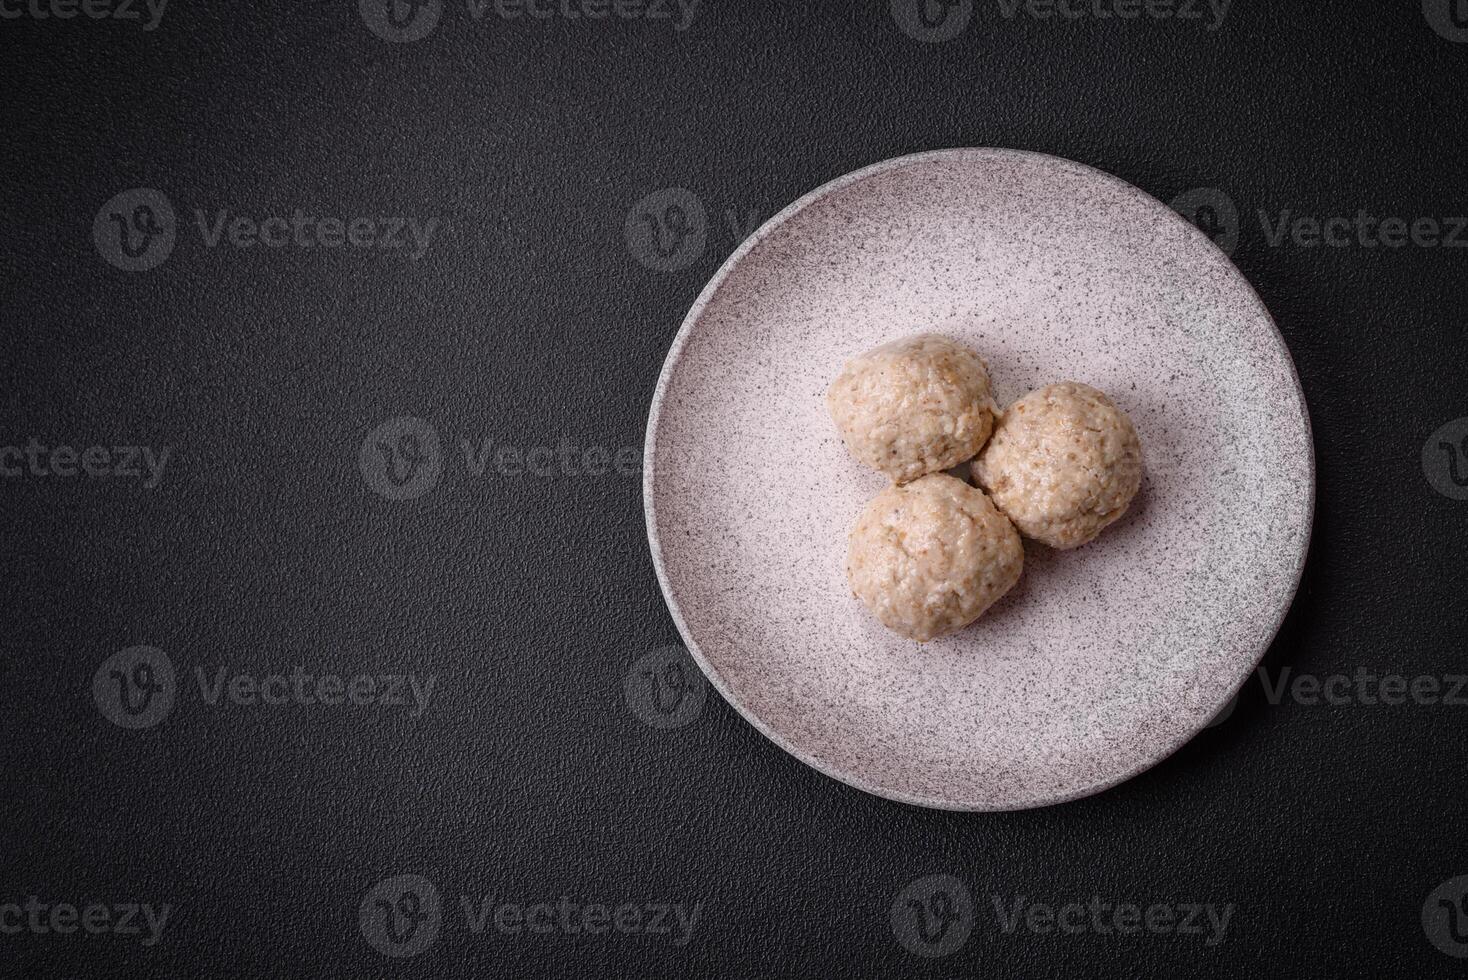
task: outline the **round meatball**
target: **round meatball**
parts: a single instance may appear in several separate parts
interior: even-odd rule
[[[1131,420],[1104,393],[1081,383],[1064,382],[1034,390],[1010,406],[999,418],[992,438],[972,466],[973,475],[1023,535],[1058,549],[1074,548],[1090,541],[1124,513],[1139,488],[1143,466],[1140,442]]]
[[[943,336],[923,333],[880,346],[848,362],[827,393],[827,406],[850,452],[861,461],[877,469],[897,483],[905,483],[929,473],[940,472],[971,459],[990,436],[996,412],[985,362],[973,351]]]
[[[975,620],[1020,580],[1024,555],[1019,534],[983,492],[952,476],[936,473],[904,485],[892,485],[871,501],[863,511],[850,535],[846,571],[853,592],[886,627],[920,643],[957,630]]]

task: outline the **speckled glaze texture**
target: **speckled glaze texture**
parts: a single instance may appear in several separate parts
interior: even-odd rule
[[[706,287],[674,342],[654,396],[646,447],[645,502],[654,565],[682,636],[716,688],[759,729],[804,762],[862,789],[902,801],[954,810],[1018,809],[1063,801],[1102,790],[1157,763],[1206,725],[1264,654],[1294,594],[1308,544],[1314,489],[1314,462],[1307,415],[1293,364],[1267,311],[1242,276],[1212,243],[1160,203],[1122,181],[1077,163],[1021,151],[966,148],[886,161],[828,184],[784,210],[741,246]],[[849,455],[825,411],[823,393],[846,359],[898,336],[925,330],[948,335],[982,352],[1001,405],[1045,383],[1067,378],[1103,389],[1132,418],[1147,458],[1142,488],[1125,515],[1085,548],[1065,554],[1028,542],[1021,583],[969,628],[921,646],[883,629],[850,592],[843,569],[848,529],[887,481]]]

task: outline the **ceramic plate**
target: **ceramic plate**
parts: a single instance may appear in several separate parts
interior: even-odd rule
[[[1017,809],[1060,802],[1100,791],[1157,764],[1207,724],[1262,657],[1291,601],[1306,554],[1313,504],[1313,455],[1306,406],[1290,356],[1269,314],[1247,282],[1212,242],[1161,203],[1123,181],[1072,161],[1012,150],[966,149],[918,154],[881,163],[826,184],[777,215],[734,253],[702,292],[673,343],[656,389],[646,441],[645,506],[652,556],[668,604],[690,652],[721,694],[767,737],[814,768],[871,793],[924,806],[969,810]],[[922,331],[944,332],[985,356],[1001,405],[1044,383],[1075,379],[1105,390],[1130,414],[1141,436],[1148,470],[1130,511],[1089,546],[1061,553],[1027,542],[1023,581],[976,624],[921,647],[885,631],[851,594],[842,571],[847,535],[858,512],[885,484],[847,453],[824,407],[823,393],[846,359],[887,340]]]

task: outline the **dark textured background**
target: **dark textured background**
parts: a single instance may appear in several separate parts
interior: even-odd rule
[[[371,34],[353,3],[172,4],[155,32],[111,21],[0,20],[0,312],[0,443],[173,446],[162,482],[19,477],[0,480],[5,579],[0,655],[0,901],[170,903],[174,912],[158,945],[117,936],[0,935],[0,976],[444,975],[1451,976],[1465,967],[1430,944],[1420,918],[1430,891],[1467,870],[1468,708],[1270,703],[1252,681],[1234,714],[1156,769],[1098,797],[1034,812],[965,815],[925,811],[860,794],[787,758],[712,694],[691,725],[659,731],[628,709],[622,682],[634,660],[677,639],[649,564],[638,476],[471,477],[453,465],[458,440],[638,448],[661,358],[699,289],[735,244],[724,214],[767,216],[826,180],[894,154],[984,144],[1042,150],[1109,170],[1167,201],[1193,187],[1221,188],[1244,215],[1236,260],[1279,321],[1308,393],[1320,466],[1315,537],[1300,596],[1266,662],[1272,671],[1443,674],[1464,670],[1467,505],[1431,488],[1419,457],[1434,429],[1465,414],[1465,250],[1269,246],[1256,214],[1447,216],[1468,213],[1464,160],[1468,46],[1435,33],[1417,0],[1325,5],[1238,0],[1217,32],[1198,22],[1006,19],[986,0],[957,39],[929,45],[905,35],[883,2],[705,1],[687,32],[649,21],[473,20],[457,0],[426,39],[394,45]],[[300,663],[315,671],[439,674],[430,710],[208,706],[189,687],[194,667],[266,673]],[[379,250],[204,247],[192,212],[288,213],[297,206],[316,214],[436,216],[442,225],[422,260]],[[513,902],[703,902],[691,943],[650,936],[469,935],[456,908],[463,893]],[[1234,903],[1227,937],[1003,934],[991,908],[1001,900]],[[168,719],[140,732],[113,726],[92,701],[91,678],[106,657],[138,643],[166,650],[186,687]],[[438,942],[414,959],[386,959],[363,940],[357,906],[376,881],[399,872],[429,876],[449,906]],[[365,485],[356,456],[369,429],[397,415],[427,418],[445,441],[448,470],[429,494],[395,503]],[[965,880],[979,909],[968,944],[943,960],[915,957],[895,941],[888,910],[907,882],[939,872]],[[124,272],[104,262],[92,241],[93,218],[112,195],[137,186],[164,191],[180,216],[177,248],[153,271]],[[637,261],[622,234],[629,208],[665,186],[693,190],[711,213],[707,248],[685,270],[661,273]]]

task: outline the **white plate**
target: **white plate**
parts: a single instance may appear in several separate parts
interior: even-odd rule
[[[1213,243],[1158,201],[1112,176],[1056,157],[1009,150],[964,148],[889,160],[833,181],[788,207],[738,248],[705,288],[673,342],[653,400],[646,441],[645,502],[650,545],[663,592],[689,650],[721,694],[764,734],[809,765],[863,790],[919,805],[966,810],[1014,809],[1055,803],[1100,791],[1159,762],[1207,724],[1262,657],[1291,601],[1306,554],[1313,506],[1314,462],[1306,407],[1287,348],[1253,289]],[[1001,404],[1049,381],[1078,380],[1106,390],[1134,418],[1148,470],[1132,510],[1091,545],[1062,554],[1028,542],[1021,584],[976,624],[923,647],[888,633],[851,595],[842,571],[847,534],[857,512],[885,483],[847,454],[824,408],[823,393],[847,358],[885,341],[920,331],[940,331],[970,344],[986,358]]]

